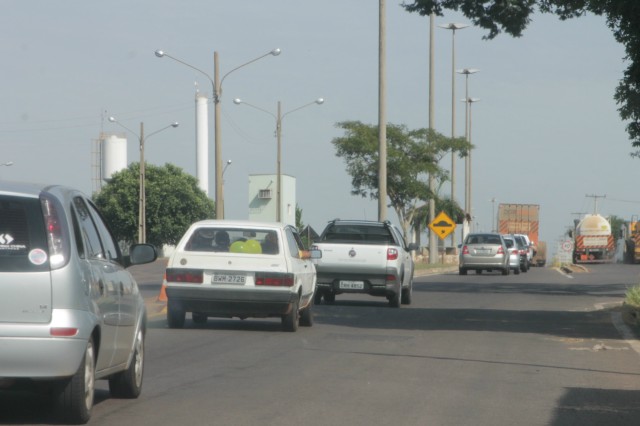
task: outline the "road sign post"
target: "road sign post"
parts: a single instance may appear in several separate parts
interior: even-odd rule
[[[442,210],[428,226],[432,232],[434,232],[442,241],[450,234],[455,230],[456,226],[455,222]],[[444,262],[444,251],[443,253],[443,264]]]

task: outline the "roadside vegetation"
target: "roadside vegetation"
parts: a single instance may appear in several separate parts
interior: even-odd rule
[[[415,262],[414,265],[415,270],[428,270],[442,268],[455,266],[455,264],[451,264],[439,263],[431,264],[427,262]]]
[[[171,163],[160,167],[145,162],[146,212],[146,241],[160,248],[166,245],[175,245],[193,221],[214,218],[214,203],[198,186],[197,179]],[[136,241],[138,237],[139,213],[139,178],[140,174],[139,163],[131,163],[128,168],[114,174],[111,180],[92,198],[109,224],[114,237],[128,245]]]
[[[622,306],[622,319],[633,331],[640,339],[640,283],[626,290],[624,302]]]
[[[634,307],[635,308],[640,308],[640,284],[638,284],[628,289],[626,293],[625,294],[625,303]]]

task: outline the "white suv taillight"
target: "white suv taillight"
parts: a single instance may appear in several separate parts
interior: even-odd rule
[[[58,269],[66,264],[70,255],[70,244],[66,235],[68,235],[66,225],[59,212],[63,210],[54,199],[42,194],[40,198],[45,226],[45,230],[47,237],[50,269]]]
[[[394,260],[398,259],[398,250],[395,248],[388,248],[387,251],[387,260]]]
[[[503,256],[504,252],[503,248],[501,245],[497,250],[497,254],[502,254]]]
[[[462,248],[462,254],[464,255],[468,255],[469,253],[469,249],[467,245],[464,245]]]

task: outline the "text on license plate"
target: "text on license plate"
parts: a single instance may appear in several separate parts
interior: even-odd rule
[[[362,281],[351,281],[341,280],[339,283],[339,287],[342,289],[364,289],[364,282]]]
[[[212,284],[245,284],[246,279],[246,275],[223,274],[213,274],[211,281]]]

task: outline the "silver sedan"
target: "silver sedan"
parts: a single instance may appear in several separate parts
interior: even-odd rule
[[[500,233],[472,233],[467,235],[463,244],[462,244],[459,256],[459,275],[466,275],[468,270],[475,270],[477,274],[481,274],[483,270],[487,271],[500,270],[503,275],[509,275],[510,271],[509,258],[509,251],[505,241]]]

